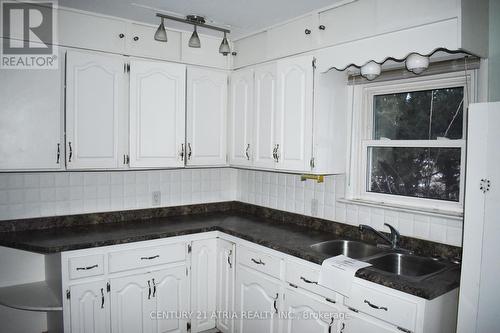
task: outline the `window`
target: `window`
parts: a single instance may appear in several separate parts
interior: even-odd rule
[[[354,86],[353,143],[351,175],[357,175],[357,179],[351,176],[355,190],[351,190],[351,197],[358,199],[422,208],[438,209],[448,211],[462,211],[464,180],[466,112],[468,101],[468,90],[472,73],[468,73],[468,83],[463,73],[449,74]]]

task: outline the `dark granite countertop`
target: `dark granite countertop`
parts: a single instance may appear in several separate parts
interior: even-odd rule
[[[278,223],[270,218],[232,211],[225,212],[179,216],[155,217],[149,219],[133,221],[72,226],[40,230],[31,230],[0,233],[0,245],[25,250],[46,254],[95,247],[133,242],[212,231],[220,231],[293,256],[319,264],[329,256],[311,250],[310,245],[318,242],[335,239],[349,239],[348,235],[343,235],[293,223]],[[455,265],[446,271],[422,281],[417,282],[381,272],[369,267],[358,271],[355,276],[369,281],[427,299],[432,299],[444,294],[458,287],[460,280],[460,265]]]

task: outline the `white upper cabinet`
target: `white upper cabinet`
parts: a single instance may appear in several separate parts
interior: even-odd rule
[[[277,143],[276,128],[278,128],[277,120],[277,105],[276,101],[277,93],[277,81],[276,64],[272,63],[260,66],[255,69],[255,95],[254,140],[254,161],[253,165],[256,167],[269,168],[274,168],[276,163],[275,152]]]
[[[187,73],[187,82],[186,147],[186,165],[201,166],[214,166],[226,164],[226,133],[227,101],[228,79],[226,72],[189,67]]]
[[[88,53],[71,52],[67,53],[66,121],[66,161],[68,169],[95,168],[117,168],[119,163],[119,139],[120,135],[119,120],[126,108],[126,76],[124,72],[124,60],[120,57],[99,55]]]
[[[151,62],[132,60],[130,64],[130,167],[182,167],[184,163],[185,149],[184,145],[185,131],[185,79],[186,69],[184,65],[159,62]]]
[[[314,48],[317,44],[318,37],[317,28],[317,15],[312,14],[297,19],[271,29],[267,31],[267,48],[268,58],[273,59],[306,51]]]
[[[301,171],[308,170],[311,156],[312,125],[313,107],[313,56],[302,57],[286,59],[278,61],[277,66],[277,95],[278,117],[276,134],[278,147],[276,151],[278,164],[277,168],[285,170],[296,171]]]
[[[230,91],[231,91],[230,104],[230,135],[230,164],[238,166],[250,166],[252,163],[252,146],[253,128],[254,106],[254,73],[252,69],[246,69],[233,72],[231,76]]]
[[[127,27],[127,34],[126,38],[127,44],[127,54],[134,56],[146,57],[174,61],[180,61],[181,57],[180,47],[181,37],[181,33],[176,31],[167,30],[167,34],[168,42],[155,41],[154,37],[157,27],[136,23],[130,23]]]
[[[11,170],[58,170],[64,166],[64,145],[62,140],[63,96],[64,55],[60,56],[59,70],[22,70],[4,69],[0,70],[0,170],[4,171]]]
[[[108,17],[98,16],[91,13],[78,12],[70,10],[60,9],[57,16],[58,38],[59,45],[95,50],[124,54],[126,49],[127,25],[125,21]]]
[[[181,61],[190,64],[197,64],[225,69],[229,67],[230,57],[222,55],[219,51],[219,47],[222,41],[222,32],[220,38],[200,34],[201,48],[193,48],[188,46],[189,40],[193,32],[182,32],[181,44]]]

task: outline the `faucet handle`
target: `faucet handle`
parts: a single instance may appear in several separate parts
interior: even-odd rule
[[[384,223],[384,225],[388,227],[390,229],[391,233],[391,238],[394,243],[395,243],[399,240],[400,236],[400,234],[396,228],[391,225],[387,223]]]

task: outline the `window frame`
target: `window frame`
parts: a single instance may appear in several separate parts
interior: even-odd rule
[[[468,105],[476,100],[477,93],[475,81],[476,77],[475,70],[470,70],[464,73],[464,71],[380,82],[373,82],[351,86],[349,97],[352,107],[351,124],[351,136],[348,172],[348,179],[346,199],[363,201],[378,204],[427,211],[435,211],[452,214],[463,213],[465,180],[467,115]],[[368,151],[370,147],[430,147],[461,148],[459,202],[371,192],[368,191],[370,164]],[[463,139],[413,140],[373,140],[374,122],[373,97],[377,95],[456,87],[464,86],[463,121]]]

